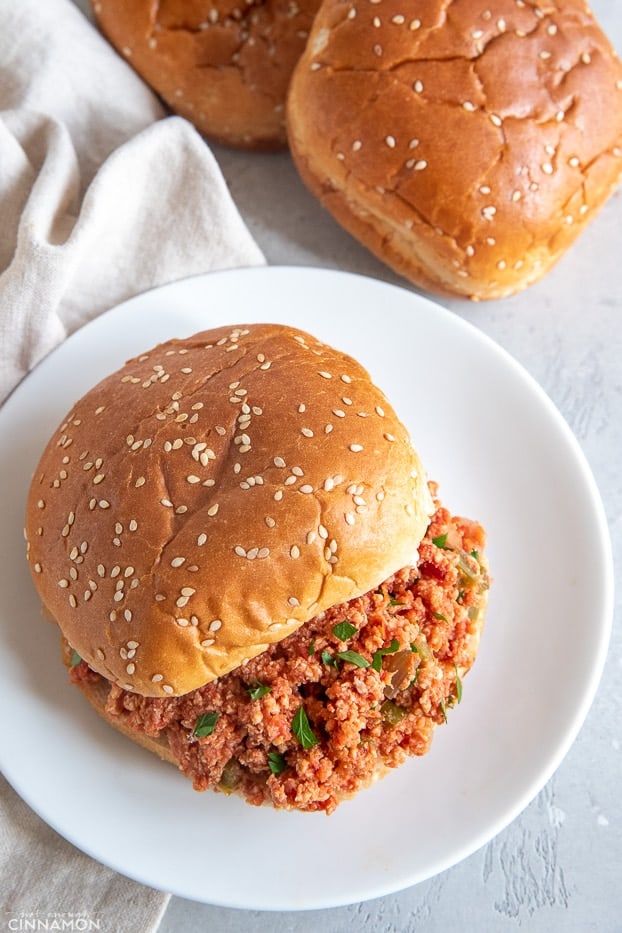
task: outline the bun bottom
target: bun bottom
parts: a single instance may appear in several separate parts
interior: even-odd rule
[[[106,710],[112,684],[103,677],[80,680],[77,685],[91,706],[104,721],[127,738],[163,760],[177,766],[177,762],[165,733],[158,737],[153,737],[138,731],[130,726],[121,718],[112,715]],[[67,669],[71,671],[73,650],[64,637],[62,637],[62,659]]]

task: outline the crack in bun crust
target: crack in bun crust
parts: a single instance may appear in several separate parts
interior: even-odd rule
[[[162,344],[134,359],[98,384],[79,400],[51,438],[34,473],[27,504],[26,531],[28,557],[34,582],[44,605],[76,652],[96,671],[123,688],[150,696],[184,695],[246,662],[328,607],[368,591],[399,568],[414,562],[433,508],[423,469],[406,430],[388,401],[356,361],[299,330],[268,324],[219,328]]]
[[[392,268],[418,286],[443,294],[457,294],[474,300],[507,297],[539,279],[559,259],[616,188],[622,173],[622,64],[583,0],[532,3],[500,0],[485,4],[475,0],[425,0],[409,10],[403,1],[325,0],[316,18],[305,52],[294,71],[289,93],[287,114],[290,148],[303,180],[339,223]]]
[[[174,111],[191,121],[200,132],[224,144],[239,148],[266,150],[285,148],[287,144],[284,118],[286,93],[292,70],[302,51],[320,0],[184,0],[91,0],[97,24],[113,46]]]

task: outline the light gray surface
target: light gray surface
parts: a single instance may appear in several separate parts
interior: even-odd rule
[[[613,635],[607,664],[597,697],[575,744],[548,785],[516,821],[475,855],[439,876],[393,896],[345,908],[304,913],[247,912],[211,907],[173,898],[162,922],[161,933],[248,933],[316,933],[410,933],[416,931],[499,933],[518,930],[575,933],[619,933],[622,929],[622,597],[617,593]],[[622,580],[622,192],[617,194],[562,262],[540,283],[515,298],[484,304],[439,300],[457,314],[471,321],[516,357],[546,390],[573,429],[592,467],[604,501],[612,535],[618,588]],[[341,230],[304,189],[287,155],[246,154],[214,149],[238,207],[271,264],[298,264],[330,267],[370,275],[408,287]],[[619,0],[595,0],[591,5],[619,51],[622,46],[622,5]],[[267,840],[266,855],[278,867],[279,858],[296,856],[272,852]],[[390,822],[399,838],[399,814],[386,814]],[[517,659],[516,677],[522,676],[529,658]],[[422,845],[426,840],[399,840],[399,845]],[[590,639],[589,622],[586,618],[585,637]]]

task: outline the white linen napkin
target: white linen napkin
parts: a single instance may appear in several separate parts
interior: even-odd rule
[[[265,261],[237,212],[212,154],[194,129],[181,118],[166,118],[155,97],[69,0],[0,0],[0,403],[30,369],[71,332],[107,308],[142,290],[193,274],[235,266],[260,264]],[[104,930],[143,933],[157,928],[168,897],[121,877],[74,849],[37,817],[0,778],[0,888],[7,929],[35,928],[27,923],[79,923],[80,918]]]
[[[239,217],[211,151],[188,122],[176,117],[165,118],[157,100],[124,61],[110,47],[69,0],[0,0],[0,402],[31,367],[73,330],[103,310],[147,288],[196,273],[263,262],[264,258]]]

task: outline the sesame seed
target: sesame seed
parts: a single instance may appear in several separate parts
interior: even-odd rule
[[[208,516],[212,517],[216,515],[219,509],[219,504],[215,503],[217,504],[212,505],[207,511]]]
[[[494,125],[498,127],[502,126],[503,121],[502,120],[498,115],[493,113],[489,115],[489,119]]]
[[[246,557],[246,551],[241,545],[237,545],[234,547],[234,551],[238,556],[242,557]]]
[[[492,205],[482,208],[481,213],[484,219],[491,221],[496,213],[496,208]]]
[[[385,141],[386,145],[390,148],[395,148],[396,144],[396,141],[394,137],[390,135],[389,135],[385,137]]]
[[[312,429],[305,427],[304,426],[301,430],[301,434],[302,434],[306,437],[310,438],[314,436],[314,433]]]
[[[419,19],[415,19],[410,22],[409,27],[410,30],[414,31],[420,28],[421,26],[421,20]]]
[[[169,695],[174,693],[172,686],[171,686],[167,684],[163,684],[162,686],[162,690]]]
[[[349,444],[349,449],[353,452],[359,452],[363,450],[363,445],[357,444],[351,444],[350,446]]]
[[[318,533],[320,537],[325,541],[328,537],[328,532],[326,528],[322,523],[318,527]]]
[[[189,620],[185,618],[177,618],[176,621],[177,625],[181,626],[182,627],[187,627],[189,624]]]
[[[263,547],[258,550],[257,554],[257,558],[262,559],[264,559],[269,556],[270,552],[270,549],[266,547]]]
[[[313,492],[313,486],[309,484],[304,484],[299,487],[299,491],[303,493],[308,494]]]
[[[414,89],[416,93],[420,93],[423,91],[424,87],[423,82],[420,80],[416,80],[413,84],[413,89]]]
[[[298,559],[300,556],[300,550],[297,545],[293,545],[290,549],[289,556],[293,559]]]
[[[414,169],[415,171],[419,171],[423,170],[427,167],[427,163],[428,164],[426,160],[417,160],[419,161],[415,162]]]

